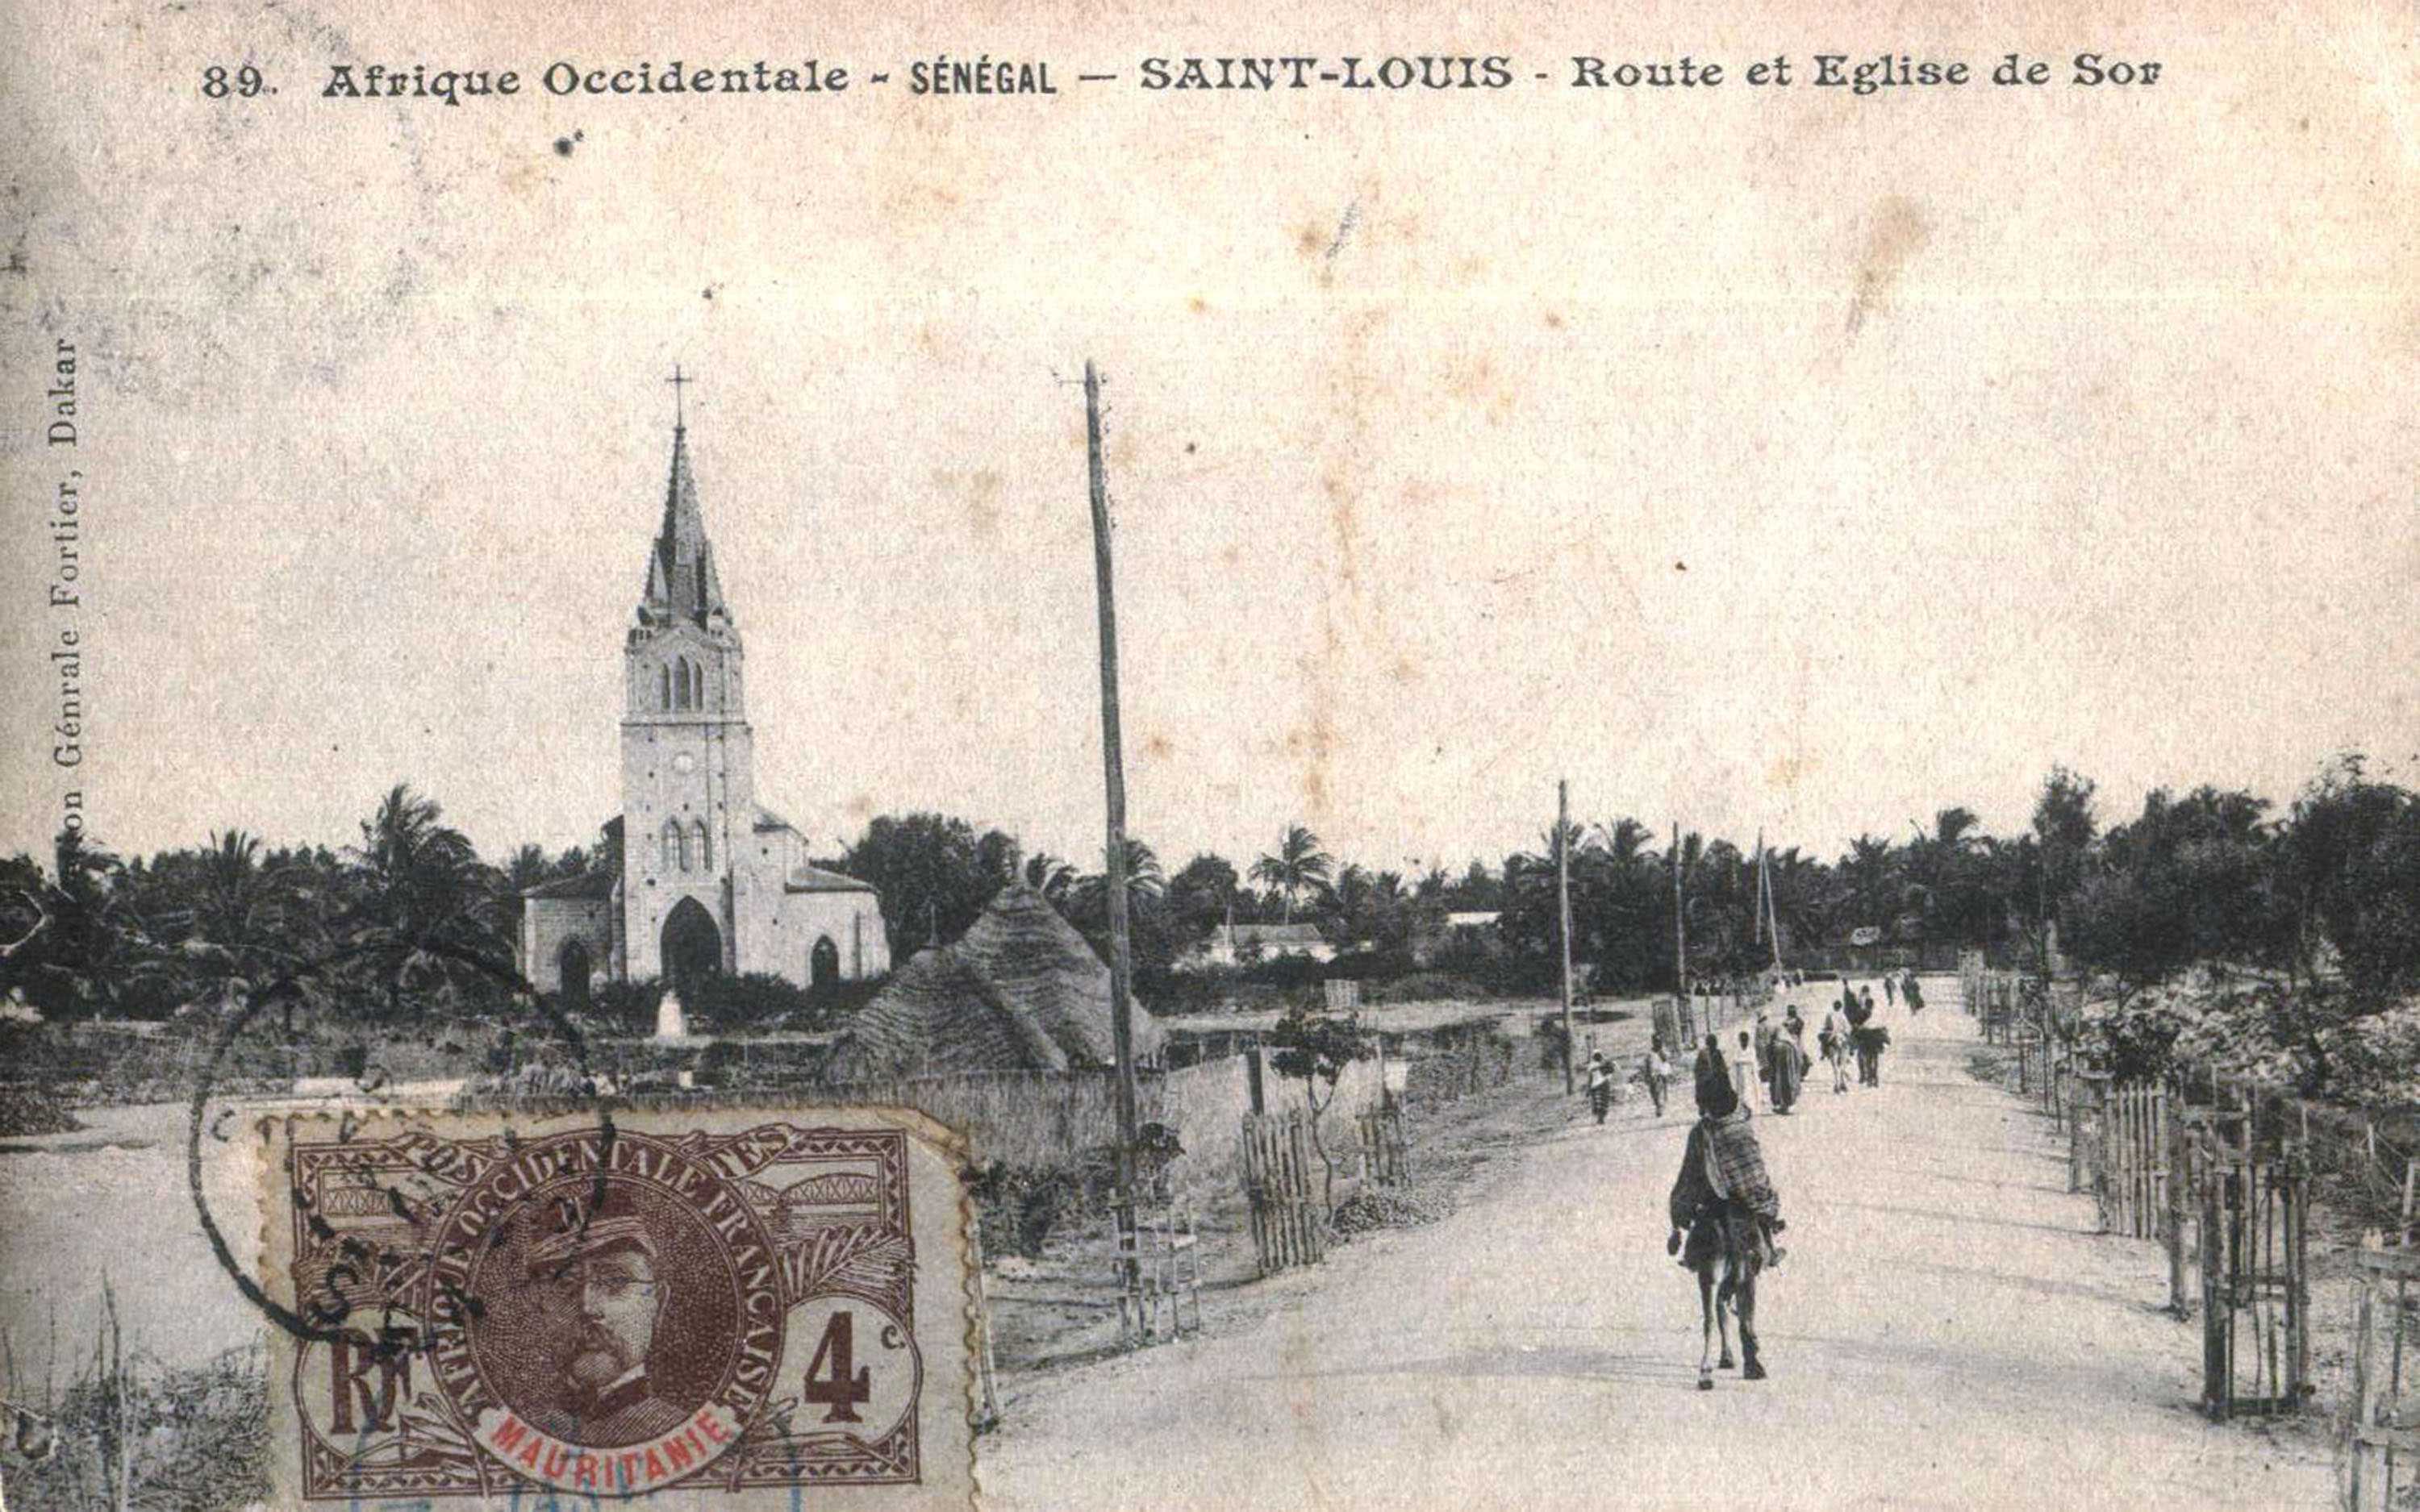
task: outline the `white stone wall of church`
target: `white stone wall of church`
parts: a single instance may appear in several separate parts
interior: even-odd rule
[[[524,899],[521,935],[521,971],[538,991],[551,994],[564,990],[560,960],[565,945],[577,938],[588,948],[592,980],[610,972],[613,954],[611,903],[607,899]]]
[[[744,720],[744,652],[734,636],[719,639],[686,620],[654,631],[634,631],[626,649],[626,709],[632,719],[651,717],[734,721]],[[705,675],[703,706],[686,712],[665,708],[663,668],[683,655],[699,666]]]
[[[877,901],[872,892],[819,891],[799,893],[775,892],[775,904],[742,918],[742,972],[770,972],[804,985],[811,981],[813,949],[819,939],[830,938],[836,950],[840,974],[843,980],[867,980],[889,972],[891,957]]]
[[[733,916],[724,880],[748,869],[753,816],[752,739],[746,724],[652,721],[626,723],[624,728],[625,887],[628,915],[628,971],[634,980],[660,976],[662,921],[683,896],[696,896],[721,930],[726,966],[735,959]],[[687,872],[681,869],[678,846],[667,856],[663,828],[668,818],[687,828],[703,819],[711,842],[709,858],[691,840]]]

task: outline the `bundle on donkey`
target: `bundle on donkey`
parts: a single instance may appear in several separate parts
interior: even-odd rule
[[[1782,1228],[1778,1201],[1749,1119],[1739,1104],[1730,1072],[1712,1036],[1696,1065],[1696,1095],[1700,1118],[1691,1130],[1682,1166],[1669,1194],[1668,1214],[1672,1228],[1667,1248],[1698,1276],[1703,1329],[1699,1388],[1711,1391],[1718,1342],[1721,1368],[1733,1366],[1730,1321],[1736,1317],[1745,1380],[1765,1379],[1755,1327],[1756,1279],[1767,1265],[1778,1263],[1785,1252],[1774,1246],[1772,1235]]]

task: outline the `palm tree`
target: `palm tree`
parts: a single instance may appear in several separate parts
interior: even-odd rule
[[[62,828],[54,841],[54,879],[36,905],[50,925],[50,936],[36,966],[52,978],[79,1011],[88,1012],[116,1007],[125,990],[145,975],[151,952],[149,936],[133,904],[125,865],[80,830]]]
[[[1935,815],[1932,843],[1943,850],[1954,852],[1967,848],[1977,837],[1971,835],[1980,821],[1972,810],[1961,806],[1941,809]]]
[[[1141,840],[1127,836],[1125,841],[1125,885],[1129,913],[1139,912],[1141,907],[1158,902],[1165,892],[1164,872],[1152,848]],[[1109,880],[1106,871],[1078,878],[1075,885],[1082,899],[1085,912],[1090,916],[1105,917]]]
[[[1598,825],[1596,839],[1616,861],[1626,867],[1646,854],[1653,834],[1644,825],[1634,818],[1624,817],[1616,821],[1612,826]]]
[[[1319,838],[1301,824],[1289,825],[1277,851],[1260,857],[1253,865],[1249,874],[1254,881],[1264,883],[1280,891],[1284,899],[1284,920],[1290,922],[1292,912],[1299,894],[1306,889],[1325,887],[1330,880],[1332,860],[1321,848]]]
[[[1843,857],[1838,870],[1842,887],[1857,924],[1888,924],[1889,912],[1897,899],[1892,874],[1896,870],[1890,841],[1863,833],[1852,841],[1850,853]]]
[[[1045,852],[1037,852],[1027,859],[1023,869],[1023,880],[1056,906],[1063,907],[1070,890],[1079,879],[1075,869],[1063,859]]]
[[[390,1011],[399,1009],[404,989],[413,980],[448,975],[449,968],[470,967],[499,975],[494,894],[467,838],[442,824],[440,805],[399,783],[383,797],[373,816],[361,824],[362,844],[348,851],[346,866],[356,902],[345,919],[351,945],[375,961]]]

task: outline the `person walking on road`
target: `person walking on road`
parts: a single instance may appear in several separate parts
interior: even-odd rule
[[[1640,1064],[1640,1076],[1647,1088],[1656,1119],[1664,1116],[1671,1068],[1664,1054],[1663,1043],[1660,1037],[1654,1040]]]
[[[1602,1053],[1591,1051],[1586,1066],[1586,1088],[1595,1123],[1601,1126],[1606,1122],[1612,1098],[1612,1072]]]
[[[1832,1070],[1832,1089],[1835,1095],[1848,1092],[1847,1069],[1848,1049],[1847,1041],[1848,1029],[1837,1005],[1827,1011],[1824,1021],[1819,1031],[1818,1043],[1823,1058]]]
[[[1897,985],[1896,979],[1886,973],[1883,979],[1886,1004],[1895,1005],[1897,1000]]]
[[[1874,1012],[1869,987],[1861,999],[1854,995],[1849,997],[1845,1012],[1849,1022],[1851,1045],[1857,1058],[1860,1085],[1879,1088],[1879,1060],[1888,1040],[1887,1029],[1871,1022]]]
[[[1729,1061],[1738,1103],[1744,1114],[1749,1116],[1766,1110],[1767,1099],[1763,1089],[1758,1053],[1750,1031],[1744,1029],[1737,1034],[1737,1048]]]
[[[1773,1111],[1786,1116],[1792,1112],[1802,1088],[1807,1062],[1803,1050],[1791,1035],[1776,1031],[1766,1041],[1767,1079],[1771,1089]]]
[[[1911,968],[1905,975],[1900,995],[1911,1017],[1920,1012],[1925,1006],[1917,978]]]

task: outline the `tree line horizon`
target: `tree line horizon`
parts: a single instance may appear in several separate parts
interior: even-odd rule
[[[2283,809],[2245,789],[2152,790],[2136,814],[2107,823],[2093,780],[2060,764],[2042,780],[2025,830],[1993,836],[1966,806],[1937,809],[1931,826],[1903,840],[1860,835],[1831,861],[1789,845],[1763,852],[1784,966],[1871,929],[1879,947],[1940,964],[1946,952],[1979,949],[2046,971],[2052,948],[2128,994],[2210,961],[2283,975],[2340,997],[2331,1015],[2374,1011],[2420,987],[2420,800],[2349,754],[2332,760]],[[22,852],[0,868],[0,988],[50,1014],[160,1017],[334,951],[357,963],[390,1011],[430,982],[510,976],[520,889],[551,879],[619,869],[612,839],[553,854],[524,843],[499,864],[485,862],[432,799],[401,783],[385,794],[351,845],[271,848],[242,830],[213,831],[208,843],[121,861],[91,836],[61,834],[49,872]],[[1130,934],[1139,980],[1148,990],[1227,922],[1311,924],[1340,955],[1324,973],[1380,977],[1443,971],[1506,993],[1552,991],[1557,964],[1555,832],[1498,859],[1412,874],[1337,858],[1307,825],[1293,824],[1266,852],[1243,862],[1199,851],[1171,872],[1145,840],[1128,839]],[[1771,964],[1775,948],[1760,918],[1755,841],[1669,830],[1622,815],[1567,827],[1573,953],[1603,993],[1673,989],[1675,856],[1691,978],[1754,974]],[[877,887],[896,960],[963,932],[1002,885],[1031,885],[1099,948],[1107,942],[1106,876],[951,815],[880,814],[831,866]],[[1497,915],[1479,931],[1448,930],[1453,913]]]

